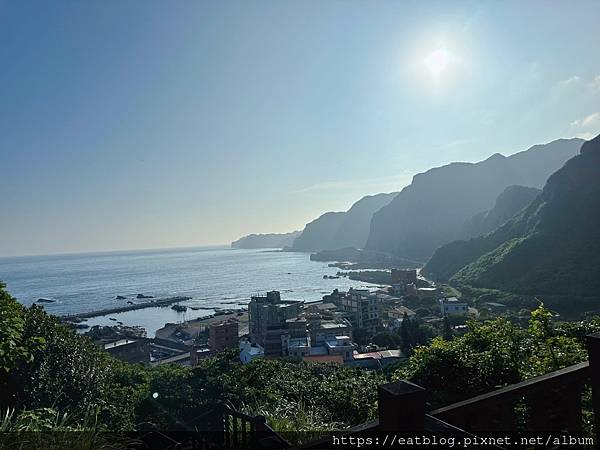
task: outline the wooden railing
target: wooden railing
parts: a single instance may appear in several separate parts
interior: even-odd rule
[[[287,449],[291,446],[288,442],[272,429],[268,425],[264,416],[253,416],[239,412],[229,402],[221,402],[208,406],[204,406],[205,411],[200,415],[186,423],[177,424],[173,430],[166,432],[158,430],[154,424],[143,424],[137,427],[145,431],[140,440],[146,444],[151,444],[149,448],[163,448],[171,450],[204,449],[216,448],[221,449],[240,449],[249,450],[267,448]]]
[[[421,430],[433,433],[442,433],[465,437],[483,435],[496,431],[508,432],[555,431],[579,435],[582,428],[582,392],[586,386],[590,386],[592,393],[592,407],[595,426],[596,442],[600,442],[600,333],[587,336],[588,361],[561,369],[554,372],[484,394],[426,413],[425,406],[425,389],[406,381],[402,381],[380,386],[378,393],[378,419],[347,430],[343,434],[357,436],[386,432],[413,432]],[[331,441],[327,437],[322,440],[304,445],[305,449],[322,448]]]
[[[260,415],[256,416],[252,416],[236,411],[231,405],[224,405],[222,412],[224,425],[223,442],[223,448],[230,449],[255,449],[268,447],[271,448],[284,448],[291,447],[289,443],[271,428],[267,425],[265,417]]]
[[[464,429],[474,432],[481,431],[522,431],[553,430],[579,434],[582,429],[582,393],[587,385],[592,388],[593,408],[596,433],[598,433],[598,420],[600,416],[600,333],[587,336],[588,361],[577,364],[444,407],[431,411],[431,415]]]
[[[357,436],[377,433],[426,431],[433,433],[443,433],[465,437],[497,431],[525,432],[530,431],[555,431],[578,434],[582,427],[582,391],[587,384],[591,387],[594,420],[597,443],[600,426],[600,333],[587,336],[588,361],[468,399],[427,413],[424,389],[407,381],[400,381],[378,387],[378,404],[379,418],[336,434]],[[212,444],[228,449],[289,448],[290,444],[270,427],[263,416],[252,416],[236,411],[231,404],[221,403],[193,421],[186,430],[198,436],[210,435]],[[323,448],[331,444],[331,437],[301,445],[299,448],[312,449]],[[190,448],[207,448],[206,442],[196,443]],[[176,441],[172,439],[170,448],[182,448]],[[173,437],[161,435],[165,440]]]
[[[512,385],[441,408],[434,410],[430,414],[456,426],[473,432],[482,431],[553,430],[576,433],[582,430],[582,411],[581,398],[584,387],[589,381],[589,363],[585,362]]]

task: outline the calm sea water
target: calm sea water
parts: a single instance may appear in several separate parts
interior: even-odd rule
[[[56,300],[43,306],[48,312],[60,315],[79,313],[126,305],[126,300],[116,300],[119,294],[139,303],[134,297],[139,293],[156,297],[189,296],[192,300],[182,303],[191,306],[212,307],[237,309],[248,303],[250,296],[270,290],[280,290],[284,299],[318,300],[335,288],[343,289],[368,285],[344,279],[323,279],[323,274],[333,275],[338,270],[323,263],[310,261],[308,254],[283,252],[271,250],[244,250],[222,247],[198,248],[23,257],[0,258],[0,279],[7,284],[7,290],[23,304],[31,305],[40,297]],[[177,322],[211,314],[212,310],[189,310],[185,313],[178,313],[167,307],[145,309],[109,315],[127,325],[140,325],[146,327],[150,336],[167,322]],[[90,325],[116,323],[105,316],[87,320]]]

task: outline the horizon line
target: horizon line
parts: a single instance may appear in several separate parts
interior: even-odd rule
[[[179,250],[207,249],[212,248],[218,249],[219,248],[231,248],[231,243],[216,243],[212,244],[192,245],[165,247],[153,247],[135,248],[121,249],[99,250],[73,251],[50,253],[9,255],[0,255],[0,259],[16,258],[39,257],[64,256],[89,255],[100,254],[119,253],[152,251]]]

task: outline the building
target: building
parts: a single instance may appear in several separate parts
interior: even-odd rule
[[[377,369],[396,363],[405,357],[400,350],[386,350],[382,351],[377,351],[365,353],[354,353],[353,360],[347,363],[349,365],[366,369]]]
[[[344,361],[351,361],[353,358],[354,346],[349,336],[327,336],[324,341],[324,345],[327,350],[327,354],[333,356],[341,356]]]
[[[324,303],[331,303],[337,307],[339,307],[339,303],[340,299],[346,295],[346,293],[338,290],[339,289],[334,289],[331,294],[327,294],[322,297],[323,304]]]
[[[308,313],[316,314],[323,318],[332,319],[338,311],[337,307],[334,303],[330,302],[317,302],[315,303],[309,304],[305,306],[305,311],[310,312]]]
[[[228,348],[236,348],[238,344],[239,322],[235,319],[228,319],[224,321],[211,323],[209,326],[209,339],[208,341],[210,350],[214,353],[220,352]]]
[[[440,293],[438,289],[434,287],[424,287],[420,288],[417,288],[417,295],[421,297],[435,297]]]
[[[332,297],[332,301],[337,305],[340,310],[346,313],[353,327],[364,329],[371,334],[375,334],[377,330],[381,325],[381,314],[380,301],[376,294],[372,293],[367,289],[351,289],[343,295],[338,294]]]
[[[390,320],[395,319],[396,319],[402,320],[406,314],[410,319],[416,315],[415,311],[412,310],[404,306],[400,305],[398,305],[388,311],[388,316]]]
[[[284,335],[282,338],[282,342],[284,350],[283,351],[284,356],[301,357],[310,355],[311,349],[311,344],[309,336],[300,337],[296,338],[290,338],[289,335]]]
[[[346,319],[342,318],[334,321],[326,320],[314,320],[309,323],[309,331],[312,342],[316,345],[321,345],[328,336],[348,336],[352,339],[352,324]]]
[[[417,287],[415,283],[410,283],[406,285],[405,290],[405,295],[410,296],[417,296],[418,292]]]
[[[405,285],[411,283],[416,283],[417,277],[417,269],[391,269],[391,280],[392,284],[403,284]]]
[[[399,330],[405,317],[409,319],[416,316],[416,312],[402,305],[398,305],[387,311],[388,320],[387,324],[388,330],[395,331]]]
[[[441,313],[444,317],[448,315],[457,315],[466,314],[468,309],[468,305],[464,302],[460,302],[456,297],[451,297],[447,298],[443,298],[439,300],[441,309]]]
[[[397,294],[408,294],[407,290],[409,285],[416,286],[417,280],[417,269],[391,269],[391,283],[393,291]]]
[[[263,358],[264,356],[264,349],[259,345],[253,344],[246,340],[240,341],[239,347],[240,349],[240,359],[243,364],[247,364],[256,359]]]
[[[197,364],[201,360],[213,355],[213,353],[210,348],[205,346],[199,347],[193,347],[190,351],[190,365],[193,366]]]
[[[150,347],[147,339],[142,338],[138,339],[124,338],[110,342],[102,343],[104,350],[116,358],[131,363],[150,363]]]
[[[305,316],[301,315],[293,318],[287,319],[285,322],[287,331],[291,338],[297,338],[306,337],[308,332],[309,322]]]
[[[279,291],[270,291],[264,296],[253,296],[248,306],[249,316],[249,332],[251,342],[264,348],[264,352],[266,356],[282,356],[282,337],[288,333],[286,320],[299,316],[302,310],[303,301],[281,300]]]

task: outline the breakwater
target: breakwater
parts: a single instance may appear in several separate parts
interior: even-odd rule
[[[161,299],[155,299],[140,303],[130,304],[120,307],[116,307],[82,313],[61,316],[63,320],[72,321],[79,319],[84,319],[118,313],[147,308],[167,306],[174,303],[191,299],[191,297],[177,296],[178,297],[173,297]]]

